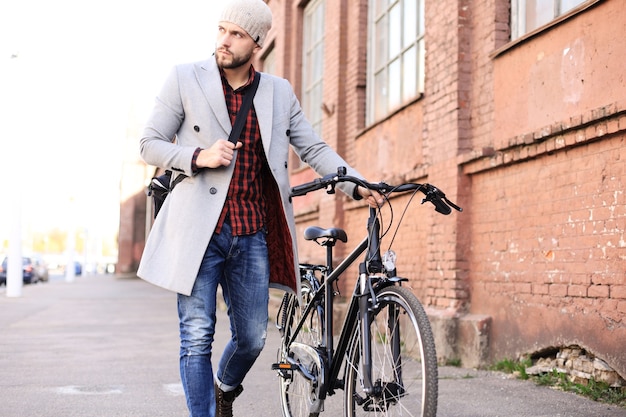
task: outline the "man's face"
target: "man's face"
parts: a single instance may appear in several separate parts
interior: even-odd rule
[[[218,34],[216,44],[216,48],[215,55],[219,67],[226,69],[234,69],[250,63],[252,57],[260,48],[247,32],[237,25],[227,22],[220,22],[218,26]]]

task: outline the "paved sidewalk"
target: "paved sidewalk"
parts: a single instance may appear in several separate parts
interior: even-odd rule
[[[50,283],[25,286],[20,298],[6,298],[5,287],[0,287],[0,416],[84,417],[99,416],[112,417],[155,416],[188,417],[178,373],[178,336],[175,295],[145,283],[138,279],[100,275],[79,277],[72,283],[52,279]],[[440,369],[439,416],[626,416],[626,409],[600,404],[571,394],[536,386],[531,382],[511,379],[500,373],[445,367]],[[278,380],[269,365],[275,360],[279,338],[274,325],[270,323],[266,348],[244,384],[245,390],[235,403],[235,417],[281,417],[277,389]],[[342,415],[342,392],[328,399],[324,416],[337,417]],[[219,316],[215,351],[220,352],[227,335],[227,321],[223,311]]]

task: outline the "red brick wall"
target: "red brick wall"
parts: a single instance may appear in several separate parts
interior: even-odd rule
[[[475,72],[474,81],[489,77],[493,79],[493,101],[481,100],[480,107],[491,108],[492,138],[475,128],[475,156],[493,146],[493,156],[474,159],[463,168],[470,177],[472,193],[467,210],[471,215],[470,240],[470,312],[490,315],[492,319],[490,359],[495,360],[552,346],[580,345],[603,357],[623,374],[626,369],[626,359],[616,340],[626,340],[626,302],[623,298],[626,264],[625,259],[626,199],[623,194],[624,184],[624,89],[621,70],[612,57],[626,53],[626,42],[615,31],[624,33],[625,27],[607,24],[610,20],[621,21],[626,17],[622,8],[609,2],[582,13],[518,45],[498,50],[493,59],[492,75]]]
[[[324,138],[370,180],[433,182],[464,207],[465,213],[444,217],[416,203],[409,210],[393,248],[398,252],[400,270],[411,279],[411,286],[429,311],[492,316],[489,361],[563,344],[578,343],[592,350],[626,373],[626,363],[614,340],[626,340],[624,321],[626,315],[624,187],[624,84],[620,57],[626,52],[624,26],[610,22],[624,21],[626,12],[614,2],[605,2],[520,42],[509,43],[510,0],[443,0],[426,3],[426,73],[424,97],[373,126],[365,126],[368,1],[326,1],[325,105],[335,110],[324,119]],[[353,248],[363,236],[366,210],[345,198],[320,195],[295,203],[300,228],[314,224],[340,226],[347,230],[351,240],[338,254]],[[299,41],[294,41],[285,53],[287,75],[299,90]],[[301,249],[303,259],[322,259],[322,249],[302,240]],[[283,7],[295,16],[302,3]],[[296,184],[312,176],[301,172],[293,179]],[[299,39],[298,26],[291,26],[291,40]],[[396,199],[396,215],[406,198]],[[353,284],[349,277],[343,288],[350,290]]]
[[[616,349],[617,340],[626,340],[624,321],[626,314],[626,301],[624,288],[626,211],[625,180],[626,137],[621,133],[587,144],[496,169],[474,174],[472,180],[473,194],[471,206],[467,207],[472,213],[471,252],[471,311],[494,317],[492,332],[492,358],[497,359],[511,354],[537,350],[544,347],[578,344],[594,352],[605,352],[624,367],[623,351]]]
[[[603,107],[623,99],[626,95],[626,85],[623,68],[618,57],[623,56],[626,51],[626,40],[622,35],[626,29],[617,23],[626,21],[626,10],[613,2],[602,2],[608,4],[601,4],[564,22],[513,48],[502,50],[494,59],[494,119],[495,147],[507,147],[511,138],[536,131],[543,135],[550,133],[546,128],[557,122],[577,124],[576,118],[586,111]],[[591,115],[585,122],[592,122],[595,116]]]
[[[120,210],[120,225],[118,235],[118,260],[116,270],[119,273],[126,273],[133,272],[137,270],[143,249],[146,236],[145,235],[146,199],[145,193],[141,193],[135,195],[121,203]]]

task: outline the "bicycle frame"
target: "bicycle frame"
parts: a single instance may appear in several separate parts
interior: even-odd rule
[[[353,412],[360,406],[365,412],[386,411],[390,405],[403,403],[398,410],[403,410],[406,398],[411,407],[421,409],[422,415],[435,416],[437,403],[437,374],[435,345],[427,315],[419,301],[411,291],[401,287],[401,282],[407,280],[396,275],[394,254],[385,255],[384,263],[380,253],[381,234],[378,208],[370,208],[366,237],[333,270],[332,259],[333,247],[338,240],[347,242],[345,232],[339,229],[310,228],[305,231],[305,238],[326,247],[326,265],[301,265],[299,279],[307,279],[305,295],[308,304],[295,313],[296,300],[285,295],[281,307],[287,309],[279,327],[283,335],[280,362],[272,365],[283,379],[281,385],[284,415],[304,416],[303,410],[308,410],[308,415],[318,415],[323,409],[324,400],[338,389],[346,390],[346,410]],[[372,183],[347,175],[345,167],[338,167],[337,172],[294,187],[289,194],[293,197],[305,195],[310,192],[323,189],[329,194],[334,194],[337,183],[348,182],[380,193],[391,206],[388,196],[397,192],[414,192],[408,203],[418,191],[425,194],[421,202],[433,204],[436,212],[448,216],[454,209],[461,212],[462,208],[450,201],[441,190],[430,184],[406,183],[393,186],[383,182]],[[340,277],[365,252],[364,260],[358,264],[358,277],[347,310],[336,347],[333,328],[334,285]],[[404,339],[400,327],[400,311],[406,312],[410,321],[408,332],[414,339]],[[293,392],[290,388],[295,372],[307,381],[297,380]],[[312,320],[312,337],[304,336],[308,320]],[[291,411],[291,392],[294,394],[297,415]],[[414,351],[418,359],[418,371],[411,356]],[[403,372],[407,361],[409,373]],[[314,271],[321,271],[320,280]],[[342,367],[343,375],[339,378]]]
[[[309,302],[294,330],[286,341],[286,346],[290,346],[302,329],[312,309],[316,307],[320,302],[324,302],[324,332],[323,336],[324,360],[323,372],[319,394],[321,400],[325,399],[328,394],[333,395],[336,388],[344,388],[338,378],[346,352],[356,325],[361,324],[364,350],[363,354],[366,379],[364,382],[366,390],[373,390],[373,385],[371,380],[370,343],[370,331],[367,316],[375,300],[369,297],[374,293],[369,291],[372,285],[368,281],[371,273],[382,271],[379,249],[380,243],[379,222],[376,216],[376,209],[370,208],[370,218],[368,222],[368,236],[334,269],[329,261],[327,274],[323,279],[320,288]],[[359,266],[359,278],[356,283],[342,328],[336,351],[334,350],[333,313],[334,293],[331,285],[368,249],[368,256]],[[387,285],[392,285],[400,281],[400,279],[389,279]],[[368,259],[371,267],[366,266]]]

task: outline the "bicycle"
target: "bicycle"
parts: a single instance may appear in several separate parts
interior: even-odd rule
[[[381,214],[380,208],[370,208],[366,237],[337,267],[333,267],[333,248],[337,242],[347,242],[346,231],[336,228],[308,227],[303,237],[326,248],[326,265],[300,264],[301,296],[285,293],[275,321],[281,335],[281,345],[278,352],[278,362],[271,366],[279,375],[281,407],[284,417],[317,417],[324,409],[324,400],[341,388],[344,392],[344,416],[436,416],[438,389],[437,362],[434,339],[428,318],[419,300],[403,283],[408,280],[397,275],[394,252],[390,249],[381,257]],[[339,167],[338,172],[292,188],[291,196],[300,196],[319,189],[334,193],[336,184],[347,181],[380,192],[391,210],[390,194],[413,191],[408,206],[418,190],[425,195],[421,203],[432,202],[437,212],[446,215],[462,209],[447,199],[444,193],[430,184],[405,183],[394,187],[385,183],[369,183],[355,177],[347,176],[345,168]],[[336,346],[334,342],[333,321],[333,301],[337,293],[333,286],[339,278],[365,251],[365,258],[359,265],[359,274]],[[392,220],[385,232],[391,229]]]

